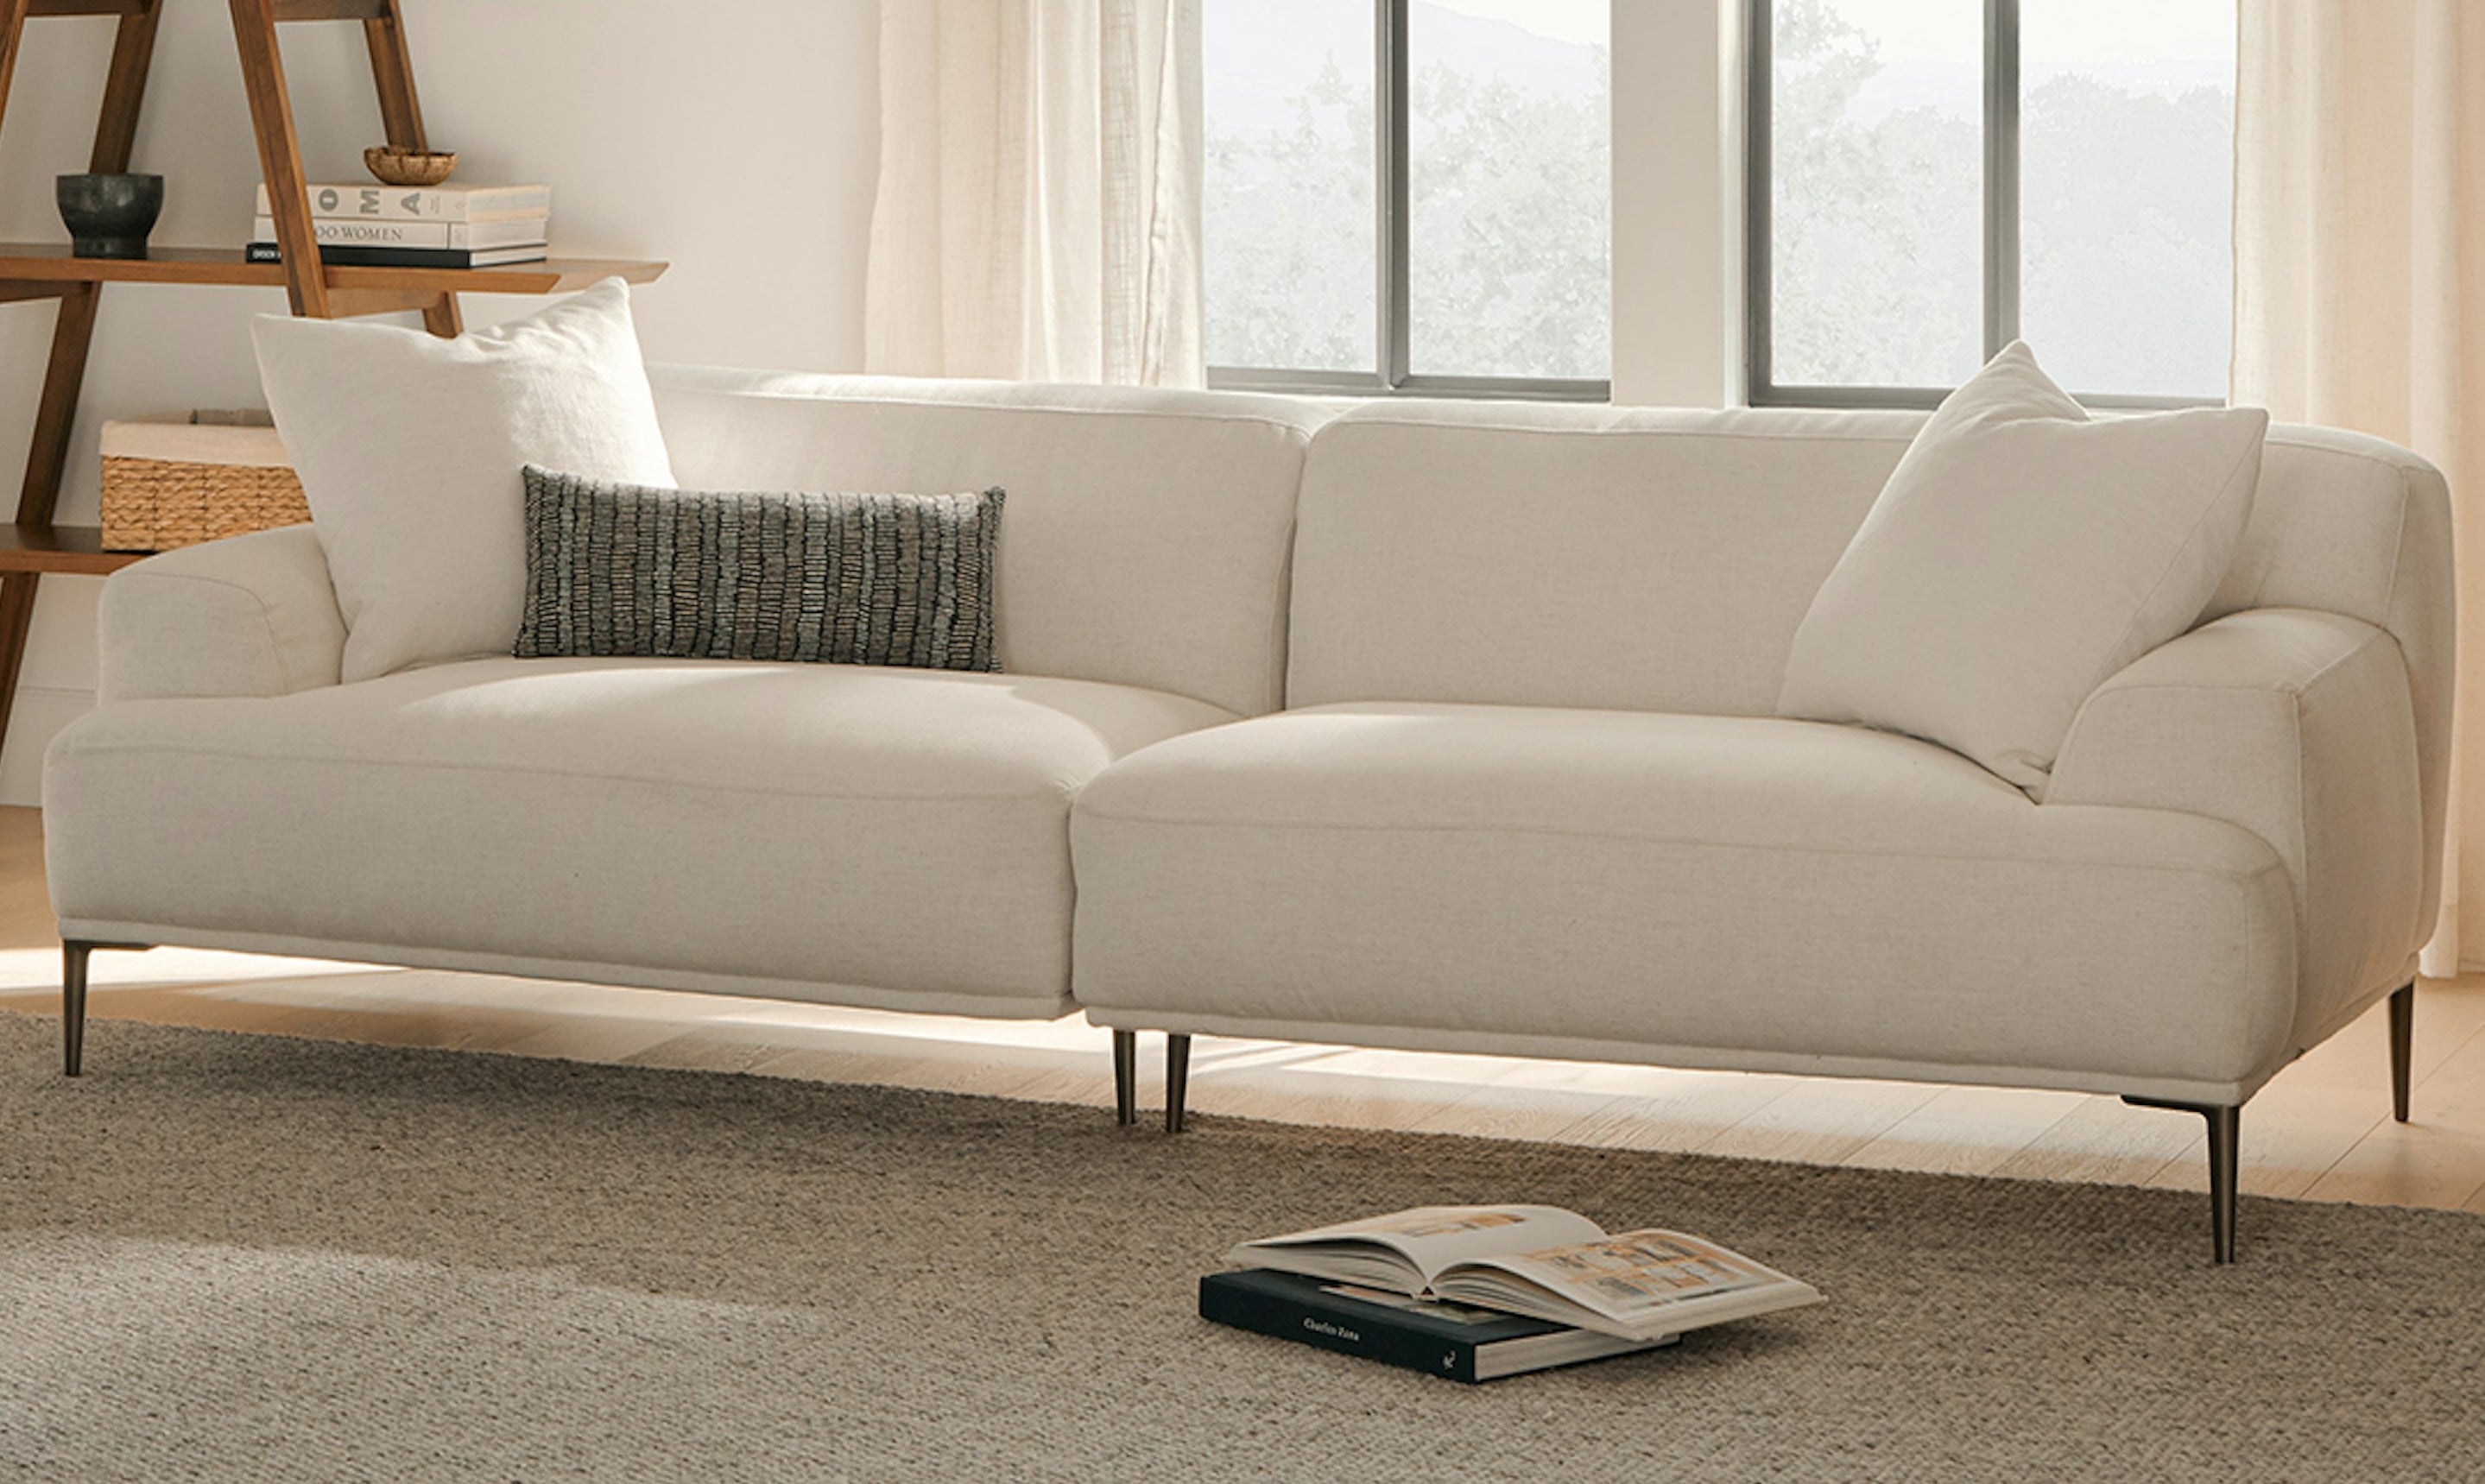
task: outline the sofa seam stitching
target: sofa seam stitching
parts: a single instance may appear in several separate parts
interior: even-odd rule
[[[2362,656],[2379,642],[2391,637],[2387,630],[2377,625],[2366,625],[2371,632],[2360,637],[2359,642],[2350,649],[2326,662],[2302,681],[2292,691],[2299,699],[2335,671]]]
[[[255,606],[257,617],[267,640],[269,654],[281,688],[280,694],[289,694],[298,688],[293,684],[293,673],[285,657],[284,646],[276,631],[271,608],[263,593],[252,586],[228,579],[190,573],[133,573],[139,580],[159,582],[168,581],[203,584],[243,594]]]
[[[2210,521],[2228,500],[2247,461],[2253,460],[2262,452],[2265,435],[2250,442],[2237,455],[2226,475],[2222,478],[2220,494],[2200,512],[2174,554],[2130,614],[2120,633],[2106,652],[2105,661],[2084,693],[2093,695],[2121,666],[2116,664],[2115,656],[2121,650],[2160,591],[2172,577]],[[2058,744],[2055,761],[2059,761],[2060,749]],[[2195,622],[2198,614],[2190,615]]]
[[[1844,1062],[1902,1063],[1913,1066],[1936,1066],[1952,1070],[1979,1070],[1998,1067],[2020,1071],[2083,1073],[2089,1068],[2034,1063],[1969,1062],[1949,1058],[1927,1060],[1887,1056],[1864,1056],[1848,1053],[1784,1052],[1774,1051],[1763,1054],[1793,1056],[1816,1061],[1833,1059]],[[1219,1021],[1229,1025],[1265,1025],[1280,1023],[1302,1024],[1306,1021],[1273,1016],[1244,1016],[1213,1012],[1176,1012],[1190,1021]],[[2223,1085],[2247,1082],[2251,1079],[2191,1077],[2169,1073],[2145,1072],[2131,1074],[2120,1080],[2152,1082]],[[1740,1053],[1743,1049],[1709,1041],[1666,1043],[1670,1048]],[[1081,1001],[1081,1009],[1114,1013],[1126,1011],[1144,1015],[1151,1012],[1127,1004],[1104,1005]],[[1580,1037],[1555,1037],[1537,1032],[1516,1033],[1519,1039],[1542,1039],[1596,1040],[1599,1038]],[[1270,1039],[1246,1030],[1225,1030],[1199,1033],[1211,1035],[1228,1035],[1245,1039]],[[1327,1021],[1327,1025],[1345,1025],[1356,1030],[1379,1029],[1362,1022]],[[1531,1052],[1523,1054],[1537,1060],[1562,1060],[1556,1052]],[[1633,1047],[1656,1046],[1661,1044],[1635,1039],[1619,1042]],[[1462,1029],[1452,1028],[1450,1034],[1464,1034]],[[1965,1083],[1973,1079],[1944,1079]],[[2015,1084],[1980,1084],[2007,1087]],[[1617,1065],[1668,1065],[1626,1063]],[[1816,1075],[1797,1072],[1789,1075]]]
[[[2350,617],[2348,621],[2363,625],[2372,632],[2360,637],[2353,647],[2327,661],[2301,680],[2278,685],[2253,685],[2223,683],[2148,682],[2116,685],[2109,681],[2090,695],[2092,704],[2100,705],[2117,696],[2142,692],[2171,691],[2228,693],[2303,694],[2341,666],[2359,658],[2380,640],[2390,637],[2387,630]],[[2280,611],[2276,609],[2257,609],[2249,611]]]
[[[268,932],[224,928],[209,924],[150,918],[143,926],[173,929],[177,931],[237,936],[275,937],[337,947],[431,951],[470,958],[548,962],[587,970],[628,970],[633,968],[769,985],[832,985],[888,992],[894,995],[953,998],[1051,999],[1077,1002],[1068,987],[1054,994],[1010,993],[987,996],[974,991],[948,989],[915,990],[897,986],[831,980],[807,980],[710,970],[687,965],[651,964],[585,958],[567,958],[486,950],[445,949],[430,941],[324,937],[295,932]],[[136,918],[99,917],[86,915],[70,921],[139,922]],[[451,970],[438,971],[489,973],[493,970]]]
[[[1348,412],[1320,425],[1313,436],[1344,436],[1343,430],[1365,428],[1417,429],[1502,433],[1562,437],[1617,436],[1681,439],[1709,438],[1729,440],[1884,445],[1912,444],[1916,435],[1911,433],[1903,437],[1870,434],[1790,433],[1700,428],[1547,427],[1493,422],[1450,422],[1389,417],[1361,418]]]
[[[1919,860],[1984,864],[2106,865],[2113,868],[2204,876],[2239,882],[2255,880],[2275,871],[2285,875],[2284,863],[2277,860],[2240,872],[2217,867],[2040,859],[2009,854],[1972,855],[1934,851],[1851,850],[1834,847],[1726,841],[1679,836],[1558,829],[1522,825],[1438,824],[1348,824],[1318,823],[1240,821],[1170,816],[1140,816],[1116,814],[1081,804],[1077,816],[1108,823],[1313,832],[1521,835],[1555,839],[1606,841],[1715,850],[1735,850],[1871,859]],[[2226,821],[2213,821],[2249,836],[2253,833]],[[2208,820],[2176,810],[2132,811],[2174,814]]]
[[[2303,864],[2302,881],[2297,883],[2306,906],[2318,900],[2313,888],[2314,861],[2309,847],[2304,756],[2305,748],[2304,726],[2305,691],[2297,690],[2285,696],[2287,721],[2292,734],[2295,793],[2297,796],[2295,825],[2299,857]],[[2299,960],[2296,970],[2298,1011],[2300,1014],[2305,965]],[[2309,922],[2298,922],[2298,933],[2309,937]],[[2326,674],[2332,666],[2324,666],[2322,673]]]
[[[2403,471],[2399,472],[2401,488],[2397,523],[2393,537],[2390,574],[2386,585],[2382,609],[2385,628],[2393,609],[2397,586],[2405,562],[2405,539],[2410,507],[2414,501],[2414,494],[2407,472]]]
[[[982,802],[1046,802],[1054,797],[1076,797],[1077,788],[1051,783],[1042,794],[942,794],[911,795],[827,793],[724,785],[614,772],[591,772],[515,765],[490,765],[269,754],[189,747],[160,743],[95,742],[76,740],[69,744],[69,754],[96,757],[161,755],[258,764],[315,766],[346,765],[361,768],[545,777],[591,782],[622,783],[717,793],[826,801],[910,803]]]
[[[855,397],[751,389],[738,390],[677,386],[664,390],[675,394],[761,399],[783,403],[824,403],[852,408],[889,406],[952,411],[1089,417],[1102,416],[1169,421],[1181,420],[1264,426],[1300,434],[1306,448],[1313,434],[1341,415],[1334,415],[1308,427],[1299,422],[1256,413],[1180,412],[1176,413],[1114,407],[1054,407],[945,401],[931,399],[896,397]]]

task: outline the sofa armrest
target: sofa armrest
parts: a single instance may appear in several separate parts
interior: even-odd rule
[[[2100,804],[2181,811],[2226,821],[2257,834],[2277,851],[2293,878],[2298,938],[2298,995],[2293,1050],[2308,1048],[2413,973],[2412,962],[2433,924],[2422,920],[2425,825],[2410,680],[2402,653],[2388,632],[2356,619],[2308,609],[2265,608],[2233,613],[2160,647],[2103,684],[2078,714],[2044,796],[2045,805]]]
[[[340,682],[345,631],[321,548],[308,524],[205,543],[154,556],[115,573],[105,583],[99,605],[98,701],[213,696],[274,696]]]

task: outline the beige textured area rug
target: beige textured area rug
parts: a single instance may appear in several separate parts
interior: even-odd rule
[[[2460,1215],[2249,1201],[2241,1266],[2209,1266],[2200,1198],[2127,1189],[1950,1178],[1203,1120],[1179,1139],[1086,1108],[97,1023],[83,1082],[56,1077],[54,1022],[0,1013],[0,1479],[137,1479],[1600,1480],[2443,1480],[2485,1477],[2485,1222]],[[1706,1231],[1818,1283],[1825,1305],[1694,1336],[1674,1350],[1470,1388],[1207,1326],[1193,1316],[1194,1280],[1233,1239],[1417,1202],[1517,1200]]]

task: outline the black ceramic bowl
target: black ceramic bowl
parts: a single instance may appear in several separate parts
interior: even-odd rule
[[[157,220],[163,203],[163,176],[154,174],[83,174],[59,175],[55,192],[59,210],[71,234],[73,255],[82,257],[146,258],[148,237]]]

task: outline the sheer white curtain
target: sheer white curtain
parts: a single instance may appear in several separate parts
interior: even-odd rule
[[[2409,445],[2445,470],[2459,531],[2460,674],[2443,915],[2423,970],[2441,976],[2485,954],[2485,769],[2478,676],[2485,668],[2485,566],[2476,561],[2485,533],[2485,0],[2242,0],[2237,103],[2235,400],[2268,406],[2278,418],[2350,427]],[[2481,883],[2462,903],[2461,879]]]
[[[1199,0],[884,0],[881,36],[882,147],[866,300],[866,367],[884,373],[1180,386],[1203,383],[1200,179],[1203,160]]]

